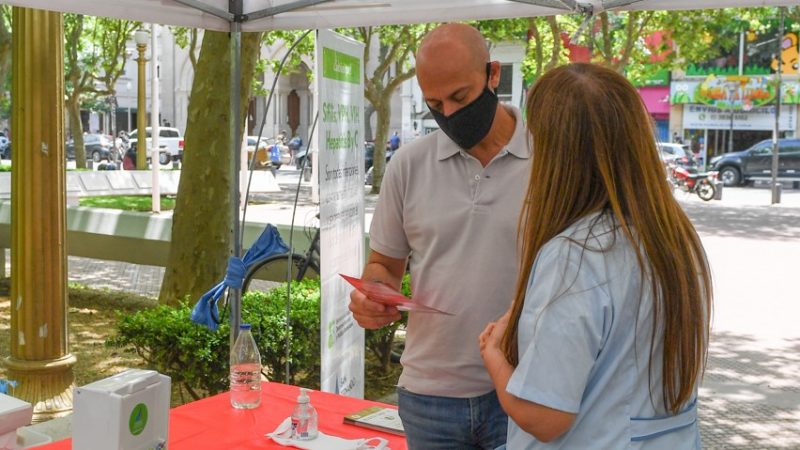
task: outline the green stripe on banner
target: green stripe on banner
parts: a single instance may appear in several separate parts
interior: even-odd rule
[[[324,47],[323,50],[323,77],[331,79],[355,84],[359,84],[360,80],[360,60],[356,57]]]

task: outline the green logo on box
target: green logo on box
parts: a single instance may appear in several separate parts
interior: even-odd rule
[[[148,411],[146,405],[142,403],[138,403],[133,409],[130,416],[129,421],[129,429],[132,435],[136,436],[140,434],[145,428],[147,423],[148,417]]]
[[[359,84],[361,76],[360,73],[360,60],[356,57],[325,47],[324,46],[322,55],[323,63],[323,77],[354,84]]]

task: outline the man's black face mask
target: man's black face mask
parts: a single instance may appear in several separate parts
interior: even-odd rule
[[[434,119],[445,134],[463,149],[468,150],[476,145],[486,137],[490,130],[497,110],[498,98],[488,87],[488,79],[490,75],[491,63],[486,63],[487,83],[480,96],[470,103],[448,116],[429,108]]]

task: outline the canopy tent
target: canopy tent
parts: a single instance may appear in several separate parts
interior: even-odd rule
[[[233,155],[230,170],[232,182],[230,193],[232,199],[231,252],[237,259],[241,254],[239,212],[239,172],[241,145],[241,127],[239,113],[241,31],[266,31],[278,29],[318,29],[359,26],[538,16],[565,14],[594,14],[610,10],[670,10],[732,7],[795,6],[798,0],[512,0],[102,0],[1,0],[7,5],[89,15],[110,17],[145,22],[231,32],[231,62],[230,111],[231,147]],[[236,339],[241,318],[240,290],[231,288],[229,298],[231,309],[231,347]]]
[[[597,13],[606,10],[666,10],[732,7],[786,6],[798,4],[796,0],[535,0],[105,0],[101,2],[96,0],[4,0],[3,3],[18,6],[117,18],[222,31],[230,31],[230,22],[241,22],[241,31],[262,31],[276,29],[311,29],[374,25],[553,15],[591,11]],[[238,16],[229,5],[242,4]]]

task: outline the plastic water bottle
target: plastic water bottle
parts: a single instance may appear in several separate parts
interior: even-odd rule
[[[261,358],[251,331],[251,324],[241,324],[239,335],[230,353],[230,400],[233,407],[239,409],[251,409],[259,406],[261,398]]]
[[[310,440],[315,439],[318,435],[318,417],[315,408],[310,404],[310,400],[308,394],[308,389],[301,388],[297,401],[298,402],[293,411],[291,416],[292,430],[292,438],[299,440]]]

